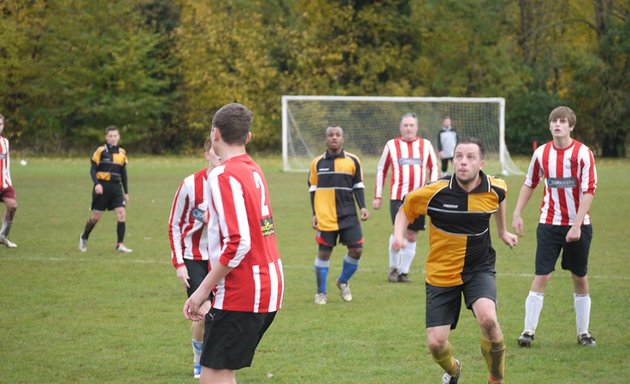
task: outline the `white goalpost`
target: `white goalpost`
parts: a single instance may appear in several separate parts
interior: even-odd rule
[[[437,153],[437,137],[444,117],[449,116],[460,138],[469,137],[476,137],[483,143],[485,151],[485,171],[490,174],[522,174],[511,159],[505,143],[505,98],[415,97],[326,96],[292,96],[284,95],[282,99],[282,143],[283,167],[285,171],[307,171],[312,159],[325,151],[325,129],[332,123],[339,125],[344,130],[345,150],[359,155],[363,164],[364,172],[371,173],[376,172],[376,164],[386,142],[390,139],[400,136],[399,123],[401,116],[411,111],[418,116],[418,135],[431,141]]]

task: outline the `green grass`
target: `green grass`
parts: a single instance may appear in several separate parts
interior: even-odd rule
[[[19,206],[10,238],[20,246],[16,249],[0,248],[0,383],[192,383],[189,324],[180,313],[186,297],[170,263],[166,224],[172,198],[181,179],[204,165],[201,158],[132,158],[129,168],[131,201],[128,207],[127,245],[135,250],[131,255],[115,254],[115,214],[107,213],[92,233],[87,254],[77,251],[78,238],[89,215],[90,183],[87,159],[31,159],[25,168],[14,161],[13,174]],[[421,236],[412,272],[413,284],[387,284],[387,240],[391,227],[388,210],[373,211],[364,226],[365,248],[360,268],[352,281],[354,302],[343,304],[331,281],[328,306],[312,305],[315,284],[311,265],[316,253],[305,174],[280,172],[281,160],[268,158],[259,160],[266,171],[286,278],[284,307],[260,345],[253,366],[237,373],[238,383],[437,383],[442,372],[427,353],[424,331],[424,291],[421,274],[427,248],[426,235]],[[524,301],[532,278],[536,219],[541,193],[537,191],[525,212],[526,234],[513,251],[495,241],[498,254],[499,317],[507,342],[507,378],[509,383],[601,383],[629,381],[630,373],[625,357],[630,346],[629,262],[630,252],[624,240],[629,231],[630,204],[626,196],[630,186],[630,161],[599,161],[599,190],[593,205],[594,238],[591,251],[590,278],[593,302],[591,329],[599,344],[595,349],[579,348],[576,344],[571,280],[568,272],[558,270],[550,284],[534,347],[520,350],[514,341],[522,329]],[[484,383],[487,369],[479,351],[479,331],[471,312],[463,311],[458,328],[451,333],[451,342],[464,367],[461,383]],[[508,205],[510,217],[523,177],[506,177],[509,186]],[[334,250],[331,276],[338,274],[344,250]],[[368,201],[372,198],[373,175],[366,175]],[[519,165],[524,169],[527,160],[521,159]]]

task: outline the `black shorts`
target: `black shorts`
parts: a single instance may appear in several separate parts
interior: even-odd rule
[[[425,230],[425,215],[421,215],[413,222],[408,225],[407,229],[415,231]],[[395,218],[398,212],[401,205],[403,204],[403,200],[390,200],[390,213],[393,225],[395,222]]]
[[[189,298],[196,290],[209,272],[208,264],[208,260],[196,260],[184,259],[184,263],[187,269],[189,278],[189,283],[190,287],[187,290],[187,294]]]
[[[339,238],[339,242],[345,245],[349,248],[363,248],[363,241],[362,232],[360,224],[357,224],[337,231],[318,231],[316,235],[316,240],[319,245],[319,250],[331,250],[337,245],[337,238]]]
[[[217,370],[222,369],[236,370],[251,366],[255,351],[264,334],[274,320],[276,312],[264,313],[226,311],[212,308],[205,317],[204,345],[200,363],[203,366]]]
[[[92,193],[92,201],[91,210],[100,211],[112,210],[119,207],[124,207],[125,203],[122,185],[120,182],[100,182],[103,188],[103,194],[96,194],[93,188]]]
[[[446,325],[450,324],[451,329],[455,329],[457,325],[461,308],[461,296],[463,292],[466,308],[471,309],[474,302],[481,298],[487,298],[492,300],[496,303],[497,290],[496,289],[496,279],[495,272],[479,272],[474,275],[465,284],[452,287],[440,287],[426,284],[426,328]]]
[[[555,270],[555,265],[562,249],[562,258],[561,265],[562,269],[567,270],[580,277],[586,276],[588,269],[588,260],[592,235],[592,225],[581,225],[581,236],[579,241],[566,243],[565,237],[571,226],[564,226],[545,224],[539,224],[537,228],[537,244],[535,270],[535,275],[545,275],[549,274]]]

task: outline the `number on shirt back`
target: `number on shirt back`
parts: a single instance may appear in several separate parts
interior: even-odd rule
[[[264,183],[261,175],[257,172],[253,172],[253,175],[256,186],[260,191],[261,201],[261,209],[262,217],[270,216],[269,215],[269,208],[266,202],[266,199]]]

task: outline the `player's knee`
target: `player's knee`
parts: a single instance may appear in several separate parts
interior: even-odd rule
[[[349,248],[348,251],[348,255],[352,258],[357,260],[361,258],[362,252],[362,248]]]

